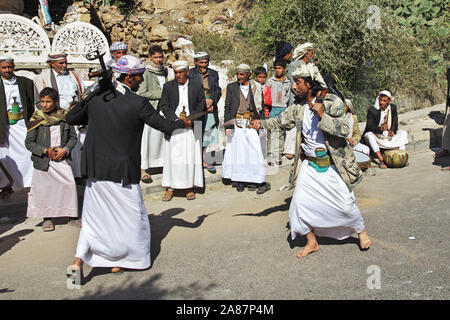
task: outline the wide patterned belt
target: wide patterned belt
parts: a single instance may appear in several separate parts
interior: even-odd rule
[[[334,163],[331,157],[329,156],[328,156],[321,158],[315,157],[305,156],[305,159],[314,163],[320,168],[325,168],[330,166],[334,164]]]
[[[16,121],[24,119],[24,113],[22,112],[17,113],[9,112],[8,113],[8,119],[10,120],[14,120]]]

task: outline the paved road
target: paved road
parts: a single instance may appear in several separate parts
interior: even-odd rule
[[[146,271],[127,272],[121,275],[108,274],[107,270],[84,267],[88,282],[79,290],[66,288],[65,268],[71,263],[75,250],[79,229],[64,225],[57,225],[55,232],[43,233],[38,220],[24,220],[25,206],[18,202],[14,210],[0,213],[0,299],[328,299],[449,299],[449,257],[450,172],[441,172],[440,166],[432,165],[432,151],[410,152],[410,166],[402,169],[372,169],[355,191],[373,246],[365,252],[359,250],[356,237],[341,241],[319,238],[320,251],[300,260],[295,257],[295,252],[305,244],[304,238],[291,242],[287,227],[289,202],[294,190],[277,190],[287,183],[288,167],[284,167],[275,175],[268,176],[273,189],[261,197],[252,192],[238,193],[229,186],[218,183],[209,185],[205,193],[192,202],[176,197],[169,203],[161,202],[161,193],[146,196],[146,203],[152,230],[152,267]],[[204,214],[211,214],[202,220],[197,218]],[[380,281],[374,280],[378,273]],[[442,163],[450,163],[449,158]]]

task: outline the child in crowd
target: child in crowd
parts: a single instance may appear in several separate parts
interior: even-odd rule
[[[255,69],[255,80],[261,85],[263,98],[264,106],[264,113],[266,118],[270,117],[269,116],[272,100],[270,87],[266,84],[267,74],[267,70],[263,67],[259,67]]]
[[[274,62],[274,76],[269,79],[267,84],[270,88],[271,92],[272,100],[271,110],[269,114],[269,118],[276,118],[285,110],[288,105],[290,95],[291,85],[290,81],[286,76],[286,61],[280,59]],[[267,153],[269,166],[275,164],[281,165],[282,161],[281,156],[283,152],[284,142],[286,135],[286,131],[282,130],[276,131],[268,131],[267,144]]]
[[[35,169],[33,175],[28,201],[27,218],[44,218],[42,226],[44,232],[55,230],[52,218],[61,217],[70,217],[69,224],[80,228],[80,220],[77,220],[78,212],[78,202],[76,185],[71,166],[70,154],[77,141],[77,137],[74,127],[69,125],[65,121],[65,116],[68,111],[59,107],[59,96],[57,90],[47,87],[42,90],[39,95],[41,109],[35,111],[29,122],[25,144],[27,149],[32,152],[31,158]]]

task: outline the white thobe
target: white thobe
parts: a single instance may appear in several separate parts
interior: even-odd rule
[[[163,171],[162,186],[177,189],[186,189],[194,187],[204,187],[203,179],[202,156],[202,138],[201,125],[194,124],[195,132],[192,128],[182,129],[178,129],[173,132],[169,140],[165,140],[164,162]],[[189,117],[188,81],[183,85],[178,84],[179,96],[179,103],[175,112],[178,117],[183,110],[183,106],[185,106],[185,112]]]
[[[230,179],[237,182],[245,182],[259,184],[265,182],[265,167],[264,156],[262,152],[260,138],[257,131],[255,129],[247,128],[240,128],[236,126],[231,137],[227,137],[227,141],[222,168],[222,177],[226,179]],[[249,90],[249,86],[239,86],[245,98],[247,98]]]
[[[12,177],[14,181],[13,186],[21,188],[31,186],[32,177],[34,168],[31,159],[31,152],[26,149],[25,144],[25,140],[27,132],[26,124],[24,119],[18,121],[15,124],[6,126],[6,140],[5,145],[0,146],[0,160]],[[10,80],[3,79],[8,113],[12,110],[12,105],[14,101],[14,97],[16,97],[16,101],[19,106],[19,112],[23,112],[22,103],[20,97],[19,88],[15,77]],[[0,188],[6,187],[9,183],[8,179],[0,169]]]
[[[164,134],[160,131],[149,126],[145,124],[143,130],[141,146],[141,169],[145,169],[157,167],[162,167],[164,163]],[[161,92],[166,80],[165,76],[157,75],[157,78],[160,86]],[[163,114],[161,111],[160,113],[162,116]]]
[[[150,225],[139,184],[131,184],[123,187],[122,184],[108,181],[100,181],[93,179],[88,179],[84,195],[82,218],[82,226],[79,236],[75,257],[79,258],[92,267],[117,267],[133,269],[146,269],[151,265],[150,251]]]
[[[361,213],[355,202],[354,192],[350,192],[348,188],[340,176],[334,164],[330,166],[326,172],[317,172],[308,162],[308,160],[304,160],[301,166],[289,211],[289,220],[292,240],[298,235],[305,235],[312,231],[318,236],[340,239],[344,239],[350,236],[355,232],[358,233],[362,232],[365,228]],[[311,156],[315,156],[315,148],[319,147],[323,148],[326,147],[322,132],[318,127],[319,119],[306,104],[302,132],[304,137],[302,147],[306,155]]]

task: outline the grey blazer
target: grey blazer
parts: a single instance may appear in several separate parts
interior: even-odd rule
[[[50,131],[49,126],[40,126],[28,132],[25,141],[26,148],[32,153],[31,158],[34,168],[43,171],[48,171],[50,159],[43,153],[45,148],[50,148]],[[66,155],[62,160],[65,160],[70,166],[72,162],[70,154],[77,142],[77,136],[74,127],[64,122],[60,122],[61,140],[60,148],[64,148],[68,151]]]

